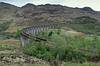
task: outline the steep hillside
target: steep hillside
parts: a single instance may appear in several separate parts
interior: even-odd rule
[[[91,8],[89,7],[79,8],[75,8],[59,5],[53,5],[49,4],[41,5],[37,5],[31,4],[29,3],[21,7],[19,7],[9,4],[1,2],[0,5],[0,20],[4,20],[7,21],[5,20],[10,21],[8,20],[12,21],[12,22],[9,27],[6,31],[7,32],[11,32],[11,33],[15,32],[19,29],[24,27],[31,26],[35,23],[44,22],[59,22],[57,23],[62,22],[73,22],[75,23],[80,22],[81,24],[71,24],[65,25],[68,27],[73,29],[77,31],[83,31],[81,32],[91,33],[100,32],[100,26],[99,28],[100,24],[99,25],[100,21],[100,12],[95,11]],[[87,22],[87,24],[85,25],[81,23],[81,19],[82,20],[83,20],[82,22]],[[92,23],[88,23],[91,22],[93,19],[94,23],[90,24]],[[91,26],[87,28],[86,27],[86,26]],[[90,17],[89,18],[85,18],[87,17]],[[84,18],[85,15],[86,17]],[[87,20],[89,19],[89,21]]]

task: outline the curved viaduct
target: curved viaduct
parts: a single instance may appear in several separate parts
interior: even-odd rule
[[[22,29],[20,37],[22,44],[20,45],[24,46],[31,43],[32,40],[29,38],[32,38],[34,40],[39,39],[41,39],[45,41],[47,40],[40,38],[35,36],[40,32],[41,32],[45,31],[49,29],[60,29],[62,27],[66,26],[66,23],[50,23],[44,22],[46,23],[34,23],[32,27],[29,27]]]

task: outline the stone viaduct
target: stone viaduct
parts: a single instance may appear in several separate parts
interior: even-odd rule
[[[31,43],[31,39],[29,38],[33,38],[35,41],[36,38],[41,39],[43,39],[35,36],[40,32],[41,32],[45,31],[49,29],[60,29],[62,27],[66,26],[66,23],[53,23],[43,22],[45,23],[41,22],[43,23],[34,23],[33,26],[25,28],[23,28],[21,32],[20,37],[22,44],[20,45],[24,46],[30,43]],[[45,40],[44,38],[43,40]]]

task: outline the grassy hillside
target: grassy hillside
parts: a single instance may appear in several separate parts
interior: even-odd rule
[[[32,44],[25,46],[24,50],[23,48],[25,54],[29,55],[34,57],[34,56],[38,58],[42,58],[42,59],[47,61],[50,62],[51,66],[52,66],[53,63],[58,64],[54,66],[56,66],[63,61],[66,62],[78,63],[91,62],[98,62],[100,61],[99,57],[100,53],[100,36],[88,36],[83,34],[79,32],[70,31],[70,34],[69,31],[64,30],[60,29],[62,30],[50,30],[42,33],[38,35],[39,37],[44,38],[48,41],[41,41],[43,40],[37,41],[33,41]]]
[[[23,52],[18,48],[20,44],[20,41],[14,39],[0,40],[0,54],[1,52],[5,53],[9,51],[9,53],[4,55],[4,57],[9,56],[10,56],[10,53],[12,50],[15,54],[12,53],[12,55],[16,57],[18,54],[18,58],[21,54],[21,56],[25,55],[29,55],[27,56],[23,56],[25,57],[29,57],[31,56],[36,57],[40,59],[44,60],[48,62],[50,62],[50,64],[54,64],[51,62],[55,62],[56,59],[57,61],[58,65],[59,64],[62,62],[60,61],[65,62],[71,62],[69,65],[68,63],[63,65],[65,66],[73,66],[73,64],[70,64],[72,63],[78,63],[80,64],[75,64],[76,66],[80,65],[79,66],[83,65],[88,66],[92,66],[95,64],[81,64],[79,63],[89,62],[98,62],[100,61],[99,56],[100,58],[100,44],[99,46],[100,42],[100,36],[89,36],[84,34],[80,32],[72,31],[67,31],[63,29],[58,29],[52,30],[52,29],[45,32],[41,32],[41,33],[36,36],[38,36],[42,38],[47,39],[47,41],[46,42],[41,40],[39,41],[35,41],[31,40],[33,41],[32,44],[28,45],[27,46],[23,48]],[[20,62],[17,63],[27,63],[22,61]],[[30,66],[31,64],[26,65],[24,66]],[[4,61],[3,59],[4,63],[5,62],[9,60]],[[17,48],[17,52],[15,51]],[[100,64],[96,64],[97,66]],[[6,51],[6,52],[4,51],[5,49]],[[35,64],[31,65],[33,66]],[[20,59],[22,59],[21,57]],[[5,64],[4,66],[6,66]],[[12,60],[12,57],[11,58]]]
[[[75,31],[82,32],[87,34],[98,34],[98,35],[100,34],[100,24],[97,19],[88,16],[77,17],[77,18],[72,19],[72,21],[67,22],[66,27],[67,27],[76,31]],[[2,21],[1,19],[0,24],[1,26],[0,26],[0,31],[6,32],[5,33],[11,33],[12,34],[12,33],[16,33],[17,32],[17,30],[21,30],[22,28],[27,27],[27,26],[24,25],[23,23],[21,25],[18,25],[18,23],[15,22],[13,20],[7,21],[5,20],[5,21]],[[32,26],[32,24],[34,24],[34,22],[33,23],[31,23],[31,26]],[[52,21],[55,22],[55,21]],[[19,24],[20,24],[20,23]],[[27,23],[26,23],[27,24]],[[1,33],[1,32],[0,33]]]
[[[100,34],[100,23],[97,21],[99,20],[97,20],[94,18],[93,18],[86,16],[81,16],[83,17],[78,17],[74,19],[73,20],[73,21],[68,23],[67,26],[77,31],[86,33],[87,34]]]

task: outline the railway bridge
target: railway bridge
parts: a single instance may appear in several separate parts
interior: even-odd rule
[[[46,31],[49,29],[60,29],[62,27],[66,26],[66,23],[54,23],[50,22],[52,23],[45,22],[43,23],[34,23],[33,26],[25,28],[23,28],[21,32],[20,37],[22,44],[20,45],[24,46],[31,43],[32,40],[29,38],[35,39],[33,40],[39,39],[41,39],[45,41],[47,40],[37,37],[36,35],[41,32]]]

